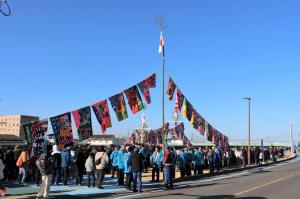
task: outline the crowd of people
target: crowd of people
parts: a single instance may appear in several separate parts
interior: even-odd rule
[[[178,149],[172,147],[168,147],[164,150],[161,146],[150,146],[142,144],[131,145],[130,144],[118,146],[83,146],[65,145],[63,149],[59,150],[57,145],[47,145],[45,152],[38,157],[30,157],[31,147],[15,147],[15,149],[8,149],[4,151],[0,150],[0,186],[1,194],[4,196],[6,191],[5,182],[16,179],[18,184],[34,183],[41,188],[36,198],[47,198],[51,186],[67,185],[73,183],[79,186],[95,187],[103,190],[104,176],[110,174],[111,179],[117,177],[117,185],[124,186],[125,188],[134,192],[142,192],[142,173],[148,173],[148,168],[152,168],[152,182],[160,182],[160,172],[163,172],[163,181],[165,189],[173,189],[173,180],[176,175],[176,171],[180,171],[180,178],[184,179],[193,175],[202,175],[204,170],[207,169],[212,173],[219,170],[223,167],[240,166],[246,166],[247,162],[247,147],[237,147],[226,150],[216,147],[202,147],[191,149],[185,147]],[[261,164],[270,159],[275,162],[278,157],[284,156],[284,147],[270,147],[263,149],[259,147],[251,148],[251,164]],[[83,185],[83,176],[87,175],[87,183]]]

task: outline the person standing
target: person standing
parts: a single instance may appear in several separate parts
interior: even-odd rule
[[[41,154],[39,158],[36,162],[36,164],[39,169],[42,176],[42,182],[39,191],[37,195],[37,198],[47,198],[49,194],[50,189],[50,185],[52,178],[52,177],[54,170],[54,165],[55,161],[53,156],[51,156],[51,151],[52,153],[51,146],[49,145],[47,146],[47,150],[45,153]]]
[[[221,163],[221,159],[222,155],[221,157],[220,152],[217,148],[215,148],[214,157],[214,168],[218,171],[220,171]]]
[[[173,189],[173,178],[172,180],[171,172],[174,166],[173,163],[174,165],[175,156],[173,152],[172,152],[170,147],[169,146],[166,150],[166,154],[165,152],[163,159],[164,165],[164,183],[165,189]]]
[[[4,197],[6,194],[7,190],[6,186],[4,182],[5,181],[4,178],[4,172],[3,172],[5,168],[5,166],[1,158],[0,159],[0,192],[2,197]]]
[[[192,165],[193,157],[193,153],[187,148],[185,148],[185,153],[184,151],[185,155],[185,164],[186,176],[189,177],[191,176]]]
[[[71,157],[70,146],[65,145],[63,151],[62,149],[61,158],[61,168],[63,172],[63,183],[66,187],[68,180],[70,171]]]
[[[180,170],[181,179],[184,179],[186,174],[186,168],[185,153],[183,148],[182,148],[179,153],[177,157],[178,166]]]
[[[90,187],[90,183],[92,177],[93,183],[92,181],[92,186],[95,187],[95,167],[94,154],[91,152],[90,152],[86,161],[85,162],[85,167],[87,174],[88,184],[89,189]]]
[[[58,146],[57,145],[53,145],[53,150],[52,155],[54,159],[54,170],[51,184],[56,185],[58,186],[60,181],[61,169],[61,152],[58,150]]]
[[[97,186],[99,189],[103,189],[103,182],[105,174],[105,169],[108,163],[109,163],[109,159],[107,153],[105,151],[104,146],[100,146],[99,148],[99,152],[96,153],[95,158],[96,171],[97,181]]]
[[[111,178],[114,178],[115,174],[116,171],[117,173],[117,163],[118,157],[117,159],[118,155],[118,151],[120,148],[121,147],[116,147],[113,151],[110,156],[110,159],[112,163],[112,174]]]
[[[194,171],[194,175],[196,175],[203,174],[204,160],[205,156],[204,152],[203,152],[201,147],[199,147],[198,150],[195,150],[194,155],[195,167]]]
[[[18,159],[16,164],[19,168],[19,174],[18,179],[20,184],[24,184],[25,182],[25,178],[27,177],[27,173],[29,157],[27,150],[24,148],[21,153]]]
[[[214,153],[212,149],[210,147],[209,150],[207,154],[208,163],[209,167],[210,173],[213,173],[214,171]]]
[[[117,164],[118,170],[117,168],[118,181],[118,185],[124,185],[124,155],[125,153],[124,148],[125,148],[123,144],[118,152],[117,160]]]
[[[143,164],[144,156],[140,153],[138,148],[135,148],[133,153],[132,156],[132,163],[133,181],[133,192],[142,192],[142,178]],[[138,183],[138,187],[137,185]]]
[[[126,152],[124,156],[124,172],[126,175],[125,188],[129,190],[131,190],[132,176],[132,161],[131,163],[132,159],[131,158],[132,154],[132,150],[130,146],[127,146],[126,148]]]
[[[80,186],[82,185],[82,181],[85,167],[85,161],[86,159],[84,154],[81,148],[79,146],[77,149],[75,164],[76,166],[76,185],[80,185]]]
[[[155,150],[152,155],[151,154],[150,160],[152,167],[152,182],[159,182],[160,170],[161,165],[163,156],[161,151],[160,150],[159,146],[157,146],[156,145]],[[156,181],[155,178],[155,173],[156,175]]]

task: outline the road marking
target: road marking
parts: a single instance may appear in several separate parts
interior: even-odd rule
[[[249,189],[241,192],[239,192],[233,195],[235,196],[239,196],[252,191],[259,189],[268,185],[276,183],[287,179],[300,174],[300,173],[295,173],[297,174],[293,174],[279,179],[263,184]]]

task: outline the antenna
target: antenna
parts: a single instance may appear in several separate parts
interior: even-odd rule
[[[155,19],[155,23],[157,27],[160,27],[158,28],[162,31],[166,26],[166,24],[164,18],[161,16],[157,16]]]

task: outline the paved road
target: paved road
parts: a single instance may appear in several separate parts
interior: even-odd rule
[[[71,192],[73,195],[56,195],[48,198],[59,198],[66,199],[70,198],[74,199],[81,198],[94,198],[133,199],[148,199],[152,198],[175,199],[175,198],[182,199],[300,199],[300,182],[300,156],[298,158],[290,161],[262,168],[257,168],[245,171],[212,177],[200,180],[181,182],[174,184],[174,190],[163,190],[161,187],[144,189],[143,193],[137,193],[128,192],[123,189],[119,191],[106,189],[104,193],[102,190],[100,194],[97,189],[94,194],[88,194],[81,190]],[[29,195],[27,196],[23,195],[21,198],[35,198]],[[7,198],[15,198],[11,196]]]
[[[219,176],[209,179],[177,183],[175,189],[166,191],[158,189],[147,190],[141,194],[129,195],[129,194],[112,197],[115,199],[131,198],[148,199],[152,198],[175,199],[175,198],[182,199],[300,199],[300,163],[299,158],[294,160],[264,168],[258,168],[238,173],[234,173],[226,176]]]

